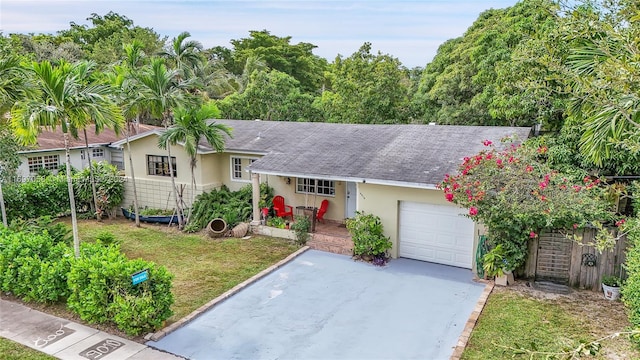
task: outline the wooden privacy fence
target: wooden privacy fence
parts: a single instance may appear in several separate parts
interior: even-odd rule
[[[587,245],[593,242],[596,229],[586,229],[575,234],[583,236],[580,243],[569,239],[562,233],[556,230],[544,231],[538,237],[529,241],[528,250],[528,257],[525,263],[524,276],[537,281],[547,281],[582,289],[600,290],[600,282],[603,275],[625,275],[622,265],[625,261],[625,255],[627,244],[626,236],[622,236],[616,243],[614,248],[600,253],[592,246]]]

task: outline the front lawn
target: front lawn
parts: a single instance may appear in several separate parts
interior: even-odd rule
[[[3,360],[52,360],[56,358],[28,347],[7,339],[0,337],[0,355]]]
[[[172,289],[175,299],[172,309],[175,314],[167,321],[170,323],[182,318],[214,298],[294,252],[298,247],[290,241],[253,235],[247,240],[229,238],[211,239],[204,234],[185,234],[164,225],[141,224],[141,228],[136,228],[132,221],[122,219],[99,222],[92,220],[79,221],[79,230],[82,241],[93,241],[100,232],[108,231],[118,239],[122,240],[121,249],[130,258],[142,258],[164,266],[175,276]]]
[[[541,352],[555,352],[576,348],[581,342],[589,342],[626,329],[630,326],[622,303],[605,300],[601,292],[575,291],[570,295],[559,295],[534,291],[522,285],[504,288],[496,287],[490,296],[461,359],[502,359],[511,358],[514,354],[513,348],[521,346],[529,350],[536,349]],[[614,339],[601,341],[602,348],[595,359],[640,359],[640,353],[625,336],[621,336]],[[513,357],[517,359],[529,359],[530,354],[524,354]],[[530,359],[544,359],[546,355],[538,354]]]

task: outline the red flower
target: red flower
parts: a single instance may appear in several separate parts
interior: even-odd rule
[[[469,215],[473,216],[477,215],[478,211],[478,209],[477,208],[472,206],[473,207],[470,207],[469,211]]]
[[[530,165],[527,165],[526,169],[525,170],[530,173],[531,172],[535,169]]]
[[[546,146],[542,146],[537,149],[537,151],[539,154],[543,154],[547,152],[548,148]]]
[[[488,140],[484,140],[483,143],[484,146],[488,146],[492,145],[492,141]]]
[[[531,231],[529,235],[531,239],[532,238],[536,238],[537,236],[537,234],[535,232]]]
[[[497,158],[496,163],[498,167],[502,167],[502,161],[503,163],[502,159],[498,159]]]
[[[447,193],[446,192],[445,197],[447,200],[447,201],[452,202],[454,197],[454,194],[452,193]]]
[[[456,189],[460,188],[460,184],[458,183],[454,183],[453,186],[453,190],[458,190]]]
[[[619,227],[619,226],[623,225],[626,221],[625,219],[621,219],[619,220],[614,224]]]
[[[573,226],[574,229],[577,229],[578,228],[578,224],[576,223],[574,223]]]
[[[539,186],[541,189],[545,189],[546,188],[548,184],[545,182],[541,182],[540,181]]]

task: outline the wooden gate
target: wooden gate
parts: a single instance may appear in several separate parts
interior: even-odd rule
[[[535,281],[550,281],[559,284],[568,285],[571,263],[571,255],[572,245],[571,241],[557,231],[553,231],[540,234],[537,251],[535,277]]]
[[[538,238],[530,239],[528,243],[528,257],[520,274],[526,278],[566,285],[571,287],[599,291],[602,276],[614,274],[625,277],[623,265],[625,258],[625,252],[627,245],[626,237],[622,236],[616,243],[613,249],[599,253],[592,245],[595,235],[595,229],[585,229],[577,233],[583,240],[575,241],[570,240],[560,232],[546,230],[541,233]],[[618,229],[611,229],[607,231],[614,231]],[[593,262],[588,261],[590,258]]]

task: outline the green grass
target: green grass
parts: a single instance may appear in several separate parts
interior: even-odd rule
[[[249,240],[228,238],[212,239],[205,235],[180,233],[173,228],[144,224],[140,228],[136,228],[133,222],[123,220],[98,222],[89,220],[79,222],[79,230],[82,241],[93,241],[100,232],[108,231],[114,234],[116,239],[122,240],[121,249],[130,258],[142,258],[164,266],[175,276],[172,289],[175,299],[172,309],[175,314],[167,321],[170,323],[182,318],[214,298],[294,252],[299,248],[290,241],[253,235]]]
[[[569,349],[575,349],[581,342],[589,342],[622,330],[629,325],[624,316],[621,303],[606,303],[607,300],[588,300],[544,299],[536,298],[511,290],[495,291],[490,295],[461,359],[529,359],[530,354],[514,355],[514,348],[520,347],[543,352],[559,352]],[[638,352],[625,337],[620,337],[602,342],[603,347],[596,358],[607,358],[604,354],[617,353],[623,355],[615,358],[637,358]],[[616,315],[613,319],[598,313],[598,308],[605,309],[608,305],[616,306]],[[530,359],[544,359],[545,355],[537,354]],[[609,328],[605,328],[599,322],[609,321]]]
[[[51,360],[56,358],[35,350],[28,347],[4,338],[0,337],[0,357],[4,360]]]

